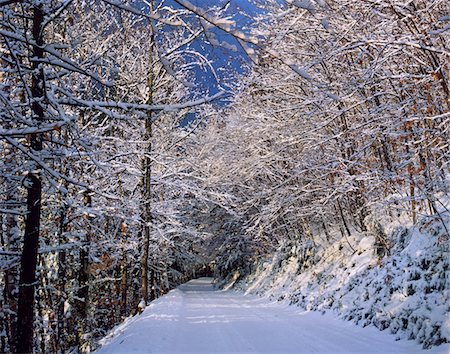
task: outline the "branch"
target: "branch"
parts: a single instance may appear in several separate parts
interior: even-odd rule
[[[13,32],[0,29],[0,35],[28,45],[39,47],[47,53],[51,55],[58,60],[55,61],[49,58],[30,58],[36,61],[41,62],[55,66],[58,66],[73,72],[77,72],[81,74],[89,77],[100,83],[105,86],[110,86],[110,84],[105,82],[97,75],[81,67],[76,63],[60,54],[53,45],[48,45],[40,46],[34,41],[30,39]]]
[[[0,129],[0,137],[4,137],[9,136],[11,137],[29,135],[27,134],[32,134],[43,133],[51,131],[58,130],[62,127],[68,123],[66,122],[61,121],[47,126],[41,127],[30,127],[15,129]]]
[[[129,111],[131,110],[152,111],[160,111],[171,112],[200,105],[211,102],[225,95],[226,91],[221,91],[214,95],[205,97],[199,99],[176,104],[163,104],[157,105],[139,104],[123,102],[105,101],[90,101],[77,98],[58,99],[57,103],[73,106],[81,106],[92,109],[100,110],[105,108],[110,109],[117,109]]]
[[[184,26],[182,21],[177,21],[173,22],[165,19],[160,17],[160,15],[155,13],[151,13],[150,15],[143,12],[132,7],[126,5],[118,1],[112,0],[101,0],[104,2],[119,9],[142,17],[160,22],[164,24],[176,27]]]
[[[178,4],[195,14],[216,27],[238,39],[250,44],[257,45],[259,44],[257,37],[250,37],[245,35],[244,33],[231,28],[230,25],[231,21],[218,18],[211,16],[205,11],[186,0],[173,0]]]
[[[21,216],[26,215],[26,212],[21,212],[16,210],[6,209],[0,209],[0,214],[8,214]]]
[[[60,173],[56,171],[38,157],[34,155],[31,151],[29,151],[21,144],[13,139],[9,137],[5,137],[5,140],[10,144],[15,147],[27,156],[32,160],[52,177],[58,180],[63,180],[70,184],[78,186],[82,188],[87,189],[99,195],[108,199],[113,199],[115,200],[120,199],[115,196],[97,191],[94,187],[85,183],[76,180]],[[67,192],[66,188],[58,184],[50,178],[49,181],[57,190],[61,191],[65,194]]]

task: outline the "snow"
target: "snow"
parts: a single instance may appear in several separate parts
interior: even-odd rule
[[[441,346],[425,351],[412,341],[395,341],[393,336],[373,328],[361,328],[351,323],[340,320],[329,314],[305,311],[298,308],[252,295],[248,295],[232,290],[218,290],[213,286],[211,278],[200,278],[189,282],[172,291],[154,302],[140,315],[130,318],[116,328],[105,338],[101,342],[102,346],[96,353],[100,354],[117,353],[216,353],[224,352],[233,353],[409,353],[424,353],[435,354],[448,352],[449,346]]]
[[[209,15],[206,11],[199,7],[186,0],[174,0],[174,1],[188,10],[196,14],[203,19],[208,22],[212,25],[222,30],[227,33],[231,34],[235,38],[251,44],[258,45],[258,39],[255,37],[246,35],[246,34],[234,28],[235,22],[226,18],[220,18]]]
[[[374,232],[355,234],[347,240],[340,240],[330,245],[323,245],[305,260],[301,250],[294,247],[289,253],[285,251],[290,247],[282,247],[270,261],[262,260],[253,274],[241,278],[235,286],[247,292],[295,304],[306,310],[326,311],[331,310],[340,317],[363,327],[371,325],[395,335],[396,339],[413,339],[425,348],[444,345],[448,351],[450,338],[448,263],[449,259],[448,240],[446,230],[450,228],[450,215],[442,213],[440,217],[423,217],[415,227],[407,227],[384,224],[388,241],[391,245],[390,254],[380,259],[376,252]]]
[[[88,108],[96,109],[107,108],[115,108],[127,111],[135,109],[137,110],[156,111],[162,111],[171,112],[180,110],[185,108],[189,108],[203,104],[211,102],[225,95],[225,91],[219,91],[219,92],[210,96],[206,96],[198,99],[187,101],[182,103],[174,104],[158,104],[154,105],[142,104],[129,103],[125,102],[105,101],[90,101],[76,98],[60,99],[58,103],[70,105],[74,105],[78,104],[84,106]]]

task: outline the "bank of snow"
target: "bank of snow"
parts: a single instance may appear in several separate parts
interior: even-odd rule
[[[370,325],[390,332],[398,339],[412,339],[422,344],[424,348],[441,345],[450,349],[450,344],[449,259],[449,241],[448,232],[450,225],[448,216],[423,218],[414,228],[398,227],[389,230],[387,242],[392,246],[387,255],[380,257],[375,250],[375,237],[369,233],[357,235],[322,248],[314,255],[303,245],[291,247],[288,253],[285,246],[271,260],[261,261],[254,273],[239,281],[236,286],[243,289],[248,293],[255,293],[291,303],[308,310],[333,311],[340,317],[354,322],[363,327]]]

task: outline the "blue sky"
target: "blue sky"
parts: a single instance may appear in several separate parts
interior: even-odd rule
[[[215,94],[221,89],[230,89],[236,82],[236,77],[235,73],[242,74],[249,68],[250,61],[238,43],[234,38],[218,28],[212,30],[217,37],[218,41],[227,43],[233,45],[238,49],[235,52],[226,48],[208,45],[203,36],[191,44],[189,48],[199,52],[208,59],[214,68],[219,81],[218,82],[210,70],[203,68],[199,68],[194,71],[194,79],[197,90],[193,91],[193,94]],[[189,0],[193,5],[206,9],[219,8],[224,6],[229,3],[225,16],[230,16],[235,21],[237,29],[247,32],[255,17],[263,11],[254,3],[259,0]],[[189,114],[181,123],[182,127],[194,119],[195,115]],[[171,0],[165,0],[166,4],[176,8],[180,7]],[[227,99],[223,99],[219,104],[226,104]]]
[[[219,41],[228,43],[234,45],[238,50],[234,52],[228,49],[209,45],[205,45],[204,40],[199,40],[193,43],[192,47],[199,51],[209,59],[216,70],[216,72],[222,82],[220,84],[226,88],[232,76],[231,72],[243,73],[249,61],[245,54],[235,39],[231,36],[219,29],[212,29]],[[247,27],[252,25],[252,20],[260,11],[251,1],[247,0],[190,0],[191,4],[207,9],[213,7],[222,7],[230,2],[226,15],[232,16],[236,23],[237,28],[245,32]],[[209,72],[200,71],[196,74],[197,84],[204,90],[209,90],[215,93],[218,88],[217,82]]]

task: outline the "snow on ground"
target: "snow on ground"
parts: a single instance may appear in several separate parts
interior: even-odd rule
[[[371,325],[394,335],[396,339],[414,339],[425,348],[442,345],[450,342],[450,274],[449,263],[450,259],[448,231],[450,227],[449,216],[442,213],[441,217],[425,217],[414,227],[392,226],[387,234],[387,242],[391,245],[390,254],[384,257],[378,257],[375,252],[375,237],[369,233],[359,234],[324,247],[320,252],[305,256],[305,251],[293,248],[288,252],[283,248],[269,261],[262,262],[254,273],[240,280],[236,287],[251,293],[266,296],[272,299],[283,300],[307,310],[331,310],[340,317],[364,327]]]
[[[406,353],[425,353],[429,354],[448,353],[450,346],[442,346],[423,351],[415,342],[405,340],[395,341],[393,336],[373,328],[361,328],[349,322],[336,319],[333,315],[301,310],[297,307],[291,306],[252,295],[248,295],[232,290],[218,290],[213,287],[211,278],[201,278],[189,282],[170,292],[148,306],[142,314],[129,319],[117,327],[105,338],[101,341],[102,346],[96,353],[100,354],[117,353],[287,353]]]

